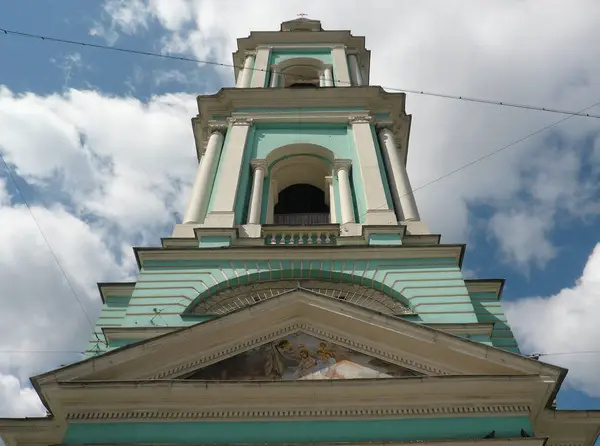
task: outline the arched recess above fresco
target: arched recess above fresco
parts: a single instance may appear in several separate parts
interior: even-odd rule
[[[209,315],[224,315],[297,290],[307,291],[328,298],[345,302],[388,315],[400,315],[413,314],[409,307],[379,290],[358,284],[315,279],[293,279],[289,280],[282,280],[260,281],[232,287],[200,299],[186,310],[186,314]]]

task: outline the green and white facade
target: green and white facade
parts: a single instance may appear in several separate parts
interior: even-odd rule
[[[199,163],[189,202],[182,221],[159,248],[135,248],[140,272],[136,283],[99,283],[103,309],[83,361],[32,378],[33,385],[49,411],[46,418],[0,419],[0,433],[7,446],[109,444],[213,445],[419,443],[435,445],[592,446],[600,430],[600,414],[594,411],[556,411],[553,402],[567,370],[521,355],[499,303],[503,279],[464,280],[460,270],[465,246],[445,244],[421,220],[406,169],[411,117],[405,113],[405,95],[369,85],[370,54],[363,39],[345,31],[324,31],[317,20],[298,19],[283,23],[279,32],[255,32],[239,41],[233,56],[237,86],[197,98],[199,114],[191,120]],[[305,343],[284,351],[282,339],[316,339],[321,347],[311,352]],[[261,364],[262,370],[244,371],[245,380],[231,364]],[[313,194],[320,203],[304,203],[304,192]],[[251,359],[270,351],[267,361]],[[342,364],[359,372],[343,372]],[[218,380],[212,370],[221,370]]]

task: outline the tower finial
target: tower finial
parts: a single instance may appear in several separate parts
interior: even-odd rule
[[[305,13],[298,13],[297,16],[302,19],[307,17],[309,15]]]

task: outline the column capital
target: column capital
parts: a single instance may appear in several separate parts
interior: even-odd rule
[[[333,176],[326,176],[325,179],[326,186],[328,186],[332,184],[333,182]]]
[[[382,125],[377,125],[377,132],[379,136],[385,140],[389,138],[394,138],[394,130],[392,125],[390,124],[380,124]]]
[[[227,129],[227,125],[225,124],[218,124],[214,123],[216,124],[209,124],[208,127],[208,133],[210,134],[215,133],[219,133],[223,134],[225,133]]]
[[[348,159],[336,159],[334,163],[334,169],[336,173],[341,170],[344,170],[349,171],[351,167],[352,163],[352,161]]]
[[[373,117],[368,115],[362,115],[358,116],[353,116],[349,118],[349,122],[350,124],[361,123],[371,123],[373,119]]]
[[[245,57],[255,57],[257,53],[256,50],[248,50],[244,52]]]
[[[251,167],[252,165],[253,170],[266,170],[267,166],[267,163],[265,159],[254,159],[250,161]]]
[[[244,125],[248,126],[252,125],[253,120],[250,118],[237,118],[229,117],[228,119],[227,117],[227,122],[231,125]]]
[[[341,49],[346,50],[347,48],[347,46],[342,44],[337,44],[332,46],[332,49]]]

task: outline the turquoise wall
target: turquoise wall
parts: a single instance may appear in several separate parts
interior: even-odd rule
[[[261,445],[265,444],[345,442],[377,442],[451,440],[480,438],[495,430],[495,438],[520,438],[521,428],[529,432],[533,431],[528,416],[498,416],[492,417],[405,418],[401,419],[288,421],[234,422],[215,421],[197,422],[132,422],[70,423],[62,444],[252,444]]]
[[[469,295],[456,260],[452,258],[380,260],[374,258],[370,260],[325,261],[319,260],[293,261],[266,261],[262,260],[230,261],[147,261],[141,272],[125,311],[105,313],[106,309],[113,309],[106,304],[97,326],[97,333],[102,336],[101,327],[146,327],[159,326],[182,327],[210,319],[210,316],[182,316],[182,312],[199,301],[222,289],[255,281],[298,278],[316,278],[362,284],[382,291],[406,304],[419,315],[418,321],[426,323],[479,323],[474,303]],[[96,344],[91,341],[88,347],[90,352],[96,348]],[[100,344],[102,351],[107,348]]]

